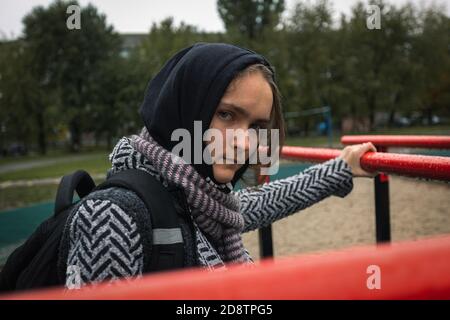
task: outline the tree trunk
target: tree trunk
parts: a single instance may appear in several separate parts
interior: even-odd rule
[[[374,94],[370,94],[368,98],[369,117],[369,130],[372,131],[375,129],[375,117],[376,101],[376,97]]]
[[[77,119],[73,119],[70,121],[69,128],[71,137],[70,146],[70,151],[73,152],[77,152],[80,150],[81,146],[81,131],[79,122]]]
[[[395,116],[396,109],[399,104],[401,99],[401,95],[399,91],[397,91],[395,95],[393,103],[393,107],[390,112],[389,119],[389,123],[388,123],[391,128],[394,124]]]
[[[426,113],[427,123],[428,125],[432,125],[433,108],[433,104],[429,104],[427,110],[426,108]]]
[[[40,154],[45,155],[47,151],[47,143],[45,125],[44,115],[43,112],[38,112],[37,114],[37,118],[38,138],[38,142],[39,150]]]
[[[112,141],[113,135],[111,131],[108,131],[107,134],[107,150],[111,150],[112,146]]]
[[[94,135],[95,143],[95,148],[98,148],[100,142],[101,136],[101,132],[100,132],[97,130],[96,130]]]
[[[395,110],[393,109],[390,111],[388,125],[389,127],[393,127],[394,123],[395,115]]]
[[[309,122],[310,121],[306,120],[304,122],[304,131],[305,137],[308,137],[309,135]]]

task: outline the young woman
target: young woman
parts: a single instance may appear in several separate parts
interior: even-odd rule
[[[241,234],[265,226],[314,204],[331,195],[343,197],[352,190],[352,176],[374,177],[373,173],[366,172],[359,166],[359,159],[366,151],[376,151],[372,143],[346,147],[338,158],[310,168],[294,176],[265,184],[258,188],[250,188],[233,191],[233,187],[249,166],[250,139],[226,139],[225,129],[240,129],[246,132],[263,128],[279,129],[282,141],[283,124],[280,99],[272,66],[260,55],[234,45],[198,43],[179,52],[169,60],[149,84],[140,111],[144,126],[140,135],[124,137],[119,141],[110,155],[112,166],[109,175],[128,169],[139,169],[151,174],[165,187],[174,186],[182,190],[181,198],[174,198],[174,204],[186,203],[176,206],[184,217],[181,228],[185,267],[199,266],[213,270],[226,267],[229,263],[252,263],[252,259],[243,246]],[[148,271],[152,240],[150,215],[142,200],[132,191],[116,187],[94,192],[80,202],[71,213],[66,225],[59,259],[62,266],[79,270],[81,284],[141,275]],[[186,129],[193,141],[196,137],[194,121],[201,121],[201,130],[215,129],[223,133],[224,140],[223,159],[227,146],[245,155],[245,163],[209,163],[195,161],[195,141],[191,142],[190,162],[178,163],[170,151],[180,142],[172,140],[172,133],[177,129]],[[209,144],[202,142],[201,152]]]

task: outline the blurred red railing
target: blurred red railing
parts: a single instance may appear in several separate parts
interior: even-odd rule
[[[122,281],[112,285],[99,285],[95,288],[89,287],[77,290],[52,289],[0,297],[2,299],[179,299],[186,300],[205,299],[209,300],[234,299],[250,300],[257,299],[269,300],[278,299],[450,299],[450,235],[424,240],[347,249],[328,253],[312,254],[280,259],[275,262],[269,260],[249,267],[241,266],[231,267],[226,271],[211,272],[195,269],[149,275],[131,282]]]

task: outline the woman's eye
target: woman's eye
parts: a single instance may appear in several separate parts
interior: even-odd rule
[[[232,114],[228,112],[224,111],[218,111],[217,113],[219,117],[223,120],[230,121],[228,120],[232,120]]]

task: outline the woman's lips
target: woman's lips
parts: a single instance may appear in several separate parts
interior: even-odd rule
[[[240,166],[240,164],[235,159],[223,158],[223,163],[224,165],[233,166]]]

